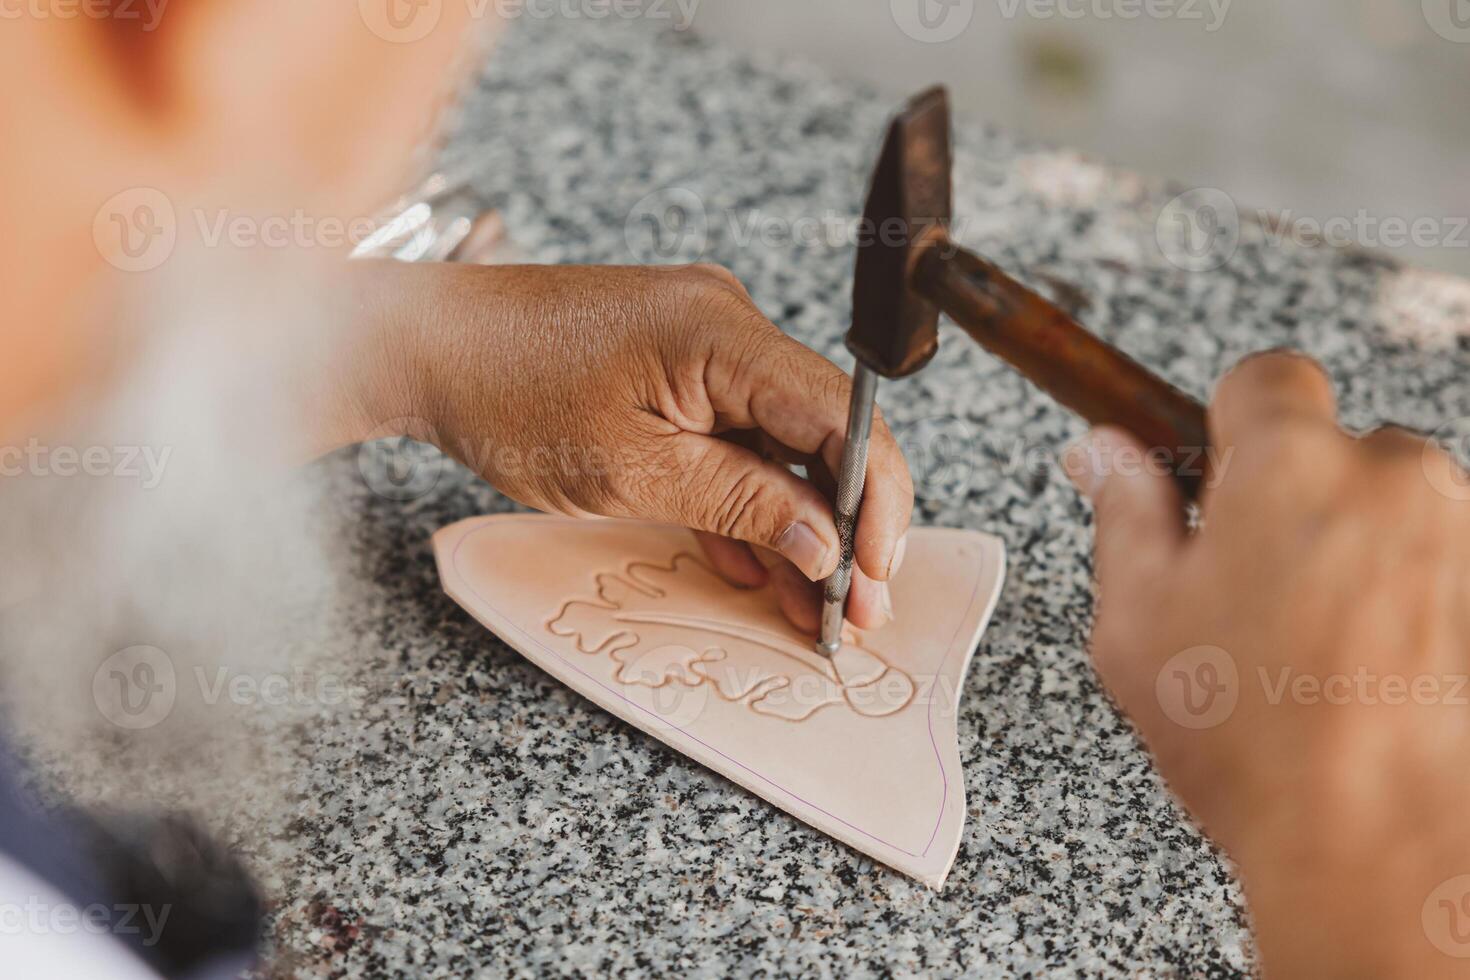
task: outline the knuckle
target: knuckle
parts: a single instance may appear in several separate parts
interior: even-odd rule
[[[711,531],[726,537],[739,538],[759,537],[758,530],[761,526],[761,516],[766,510],[770,495],[770,487],[753,468],[738,473],[731,479],[714,485],[724,489],[716,491],[718,496],[709,515]]]
[[[725,343],[736,342],[743,346],[766,343],[782,334],[761,312],[742,291],[733,290],[706,277],[701,276],[692,280],[686,280],[675,292],[675,312],[671,318],[681,331],[703,331],[714,341]]]
[[[1285,413],[1278,417],[1241,449],[1253,459],[1257,468],[1269,475],[1275,475],[1292,481],[1328,479],[1339,472],[1345,459],[1344,440],[1340,434],[1321,425],[1319,420],[1297,413]]]
[[[1331,376],[1318,361],[1302,353],[1286,350],[1273,350],[1249,356],[1240,361],[1225,377],[1221,385],[1222,389],[1233,389],[1325,388],[1331,390]]]
[[[1426,441],[1421,444],[1415,457],[1420,465],[1423,476],[1436,488],[1450,487],[1455,488],[1457,499],[1459,490],[1470,485],[1470,474],[1457,458],[1436,444]]]
[[[1364,455],[1364,478],[1372,484],[1375,494],[1386,500],[1408,501],[1433,489],[1435,478],[1450,476],[1458,467],[1455,461],[1438,449],[1425,443],[1411,444],[1405,439],[1398,438],[1381,442]]]
[[[749,307],[726,320],[719,338],[720,343],[733,365],[733,376],[737,378],[749,377],[772,365],[785,366],[785,355],[782,346],[786,338],[755,309]]]
[[[1399,449],[1412,449],[1416,451],[1428,443],[1428,437],[1424,434],[1394,423],[1385,423],[1362,435],[1359,441],[1364,445],[1388,451]]]
[[[819,383],[820,387],[819,396],[827,403],[845,406],[849,404],[851,397],[852,382],[849,377],[834,365],[830,370],[824,373]]]
[[[641,499],[636,475],[620,471],[587,475],[567,488],[566,495],[575,506],[590,513],[605,516],[618,516],[626,512],[629,503]]]
[[[1406,562],[1405,567],[1420,568],[1434,566],[1448,539],[1445,532],[1452,502],[1435,492],[1422,455],[1395,450],[1384,454],[1358,450],[1329,487],[1315,494],[1305,506],[1298,502],[1279,511],[1296,517],[1281,542],[1310,558],[1320,576],[1341,575],[1344,568],[1388,567],[1395,562]]]
[[[1227,373],[1218,385],[1211,413],[1217,423],[1241,437],[1248,431],[1252,440],[1266,431],[1295,420],[1312,423],[1326,429],[1336,414],[1336,400],[1331,378],[1318,363],[1303,355],[1274,352],[1248,358]]]
[[[706,263],[693,264],[689,269],[692,273],[709,278],[727,288],[734,289],[744,294],[744,287],[738,278],[726,267],[717,263]]]
[[[1358,442],[1366,457],[1385,470],[1406,466],[1423,476],[1448,474],[1443,465],[1454,462],[1441,449],[1426,438],[1401,427],[1387,424],[1363,436]]]
[[[744,300],[737,300],[729,307],[723,326],[726,335],[751,351],[757,356],[768,356],[786,339],[784,334],[768,320],[760,310]]]

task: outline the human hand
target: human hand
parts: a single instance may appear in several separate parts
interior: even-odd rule
[[[1470,926],[1444,917],[1470,912],[1470,887],[1443,909],[1432,898],[1446,881],[1470,872],[1470,841],[1463,824],[1470,807],[1470,693],[1464,682],[1470,675],[1470,503],[1437,489],[1468,486],[1452,459],[1403,429],[1385,428],[1358,440],[1338,428],[1331,382],[1314,361],[1277,353],[1247,360],[1222,381],[1210,413],[1211,439],[1220,465],[1201,502],[1202,528],[1191,535],[1174,481],[1139,465],[1143,448],[1118,431],[1101,430],[1066,456],[1067,471],[1095,504],[1099,604],[1091,647],[1096,668],[1122,710],[1131,718],[1174,793],[1239,866],[1268,974],[1276,975],[1446,976],[1464,966],[1444,954],[1450,929]]]
[[[693,528],[712,566],[737,586],[760,587],[770,581],[788,619],[811,634],[819,628],[820,580],[836,570],[839,545],[828,493],[843,450],[851,379],[830,362],[783,334],[760,313],[736,278],[720,267],[423,266],[387,268],[378,264],[373,273],[401,281],[387,292],[414,297],[382,355],[366,361],[399,366],[370,386],[374,414],[424,417],[440,447],[476,470],[507,496],[539,510],[561,514],[645,519]],[[886,582],[900,561],[912,506],[912,485],[901,452],[880,416],[874,427],[848,617],[859,628],[876,629],[893,617]],[[810,479],[796,476],[785,463],[803,465]]]

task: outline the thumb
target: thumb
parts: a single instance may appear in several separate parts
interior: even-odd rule
[[[1122,594],[1124,605],[1135,584],[1140,584],[1151,574],[1170,566],[1186,538],[1184,500],[1165,462],[1151,457],[1147,449],[1125,431],[1101,427],[1066,452],[1063,460],[1067,475],[1093,503],[1096,524],[1095,563],[1099,590],[1110,598]]]
[[[739,540],[780,553],[814,582],[830,575],[837,567],[839,544],[830,504],[816,486],[782,466],[731,442],[691,432],[680,432],[663,436],[655,478],[641,481],[635,515]]]

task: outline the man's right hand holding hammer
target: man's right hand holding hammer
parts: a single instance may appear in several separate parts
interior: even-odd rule
[[[1100,429],[1066,456],[1067,471],[1096,508],[1098,611],[1090,649],[1096,668],[1120,707],[1132,720],[1173,792],[1240,869],[1267,976],[1465,977],[1470,949],[1470,785],[1470,607],[1470,504],[1466,474],[1436,447],[1402,429],[1386,428],[1359,439],[1338,428],[1332,384],[1317,363],[1297,355],[1271,354],[1247,359],[1219,383],[1208,424],[1221,466],[1202,492],[1199,530],[1189,532],[1177,483],[1141,462],[1146,447],[1118,430]]]

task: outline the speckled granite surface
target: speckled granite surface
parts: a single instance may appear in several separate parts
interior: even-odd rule
[[[573,696],[488,634],[439,592],[428,536],[450,521],[511,506],[464,471],[447,463],[429,493],[401,504],[370,493],[350,452],[321,463],[353,545],[339,628],[320,656],[361,695],[302,724],[260,725],[260,753],[283,760],[290,773],[288,814],[273,821],[246,796],[225,821],[275,897],[276,971],[292,975],[960,975],[1234,976],[1249,973],[1252,955],[1238,891],[1223,863],[1179,817],[1129,730],[1100,691],[1083,654],[1090,615],[1089,516],[1053,463],[1080,426],[956,334],[920,378],[886,387],[881,398],[917,469],[920,522],[986,530],[1008,541],[1013,570],[964,692],[959,728],[971,819],[948,887],[938,895],[860,857]],[[730,265],[776,322],[815,348],[840,359],[853,256],[847,244],[743,240],[751,220],[859,215],[867,172],[891,104],[797,68],[758,64],[682,37],[620,25],[525,21],[505,40],[469,103],[447,156],[475,163],[484,200],[503,209],[519,250],[539,262],[631,262],[627,218],[648,195],[677,185],[704,201],[709,258]],[[960,121],[956,199],[962,238],[1043,289],[1060,290],[1094,328],[1198,395],[1239,355],[1283,343],[1304,347],[1331,366],[1352,419],[1387,416],[1425,427],[1468,410],[1465,287],[1396,271],[1386,260],[1280,244],[1250,225],[1232,261],[1210,273],[1187,273],[1164,260],[1154,240],[1158,210],[1179,190],[1113,173],[1067,154],[1032,149]]]

